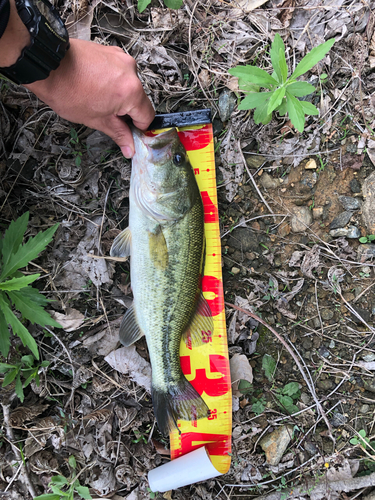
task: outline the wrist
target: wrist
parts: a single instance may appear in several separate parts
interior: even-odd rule
[[[16,63],[21,54],[22,50],[30,44],[30,35],[27,28],[19,17],[15,3],[15,0],[9,0],[10,4],[10,14],[7,26],[0,40],[0,67],[8,67]]]

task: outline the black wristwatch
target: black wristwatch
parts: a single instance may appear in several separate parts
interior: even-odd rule
[[[65,55],[69,47],[69,38],[67,30],[56,9],[46,0],[16,0],[16,5],[19,17],[28,29],[31,39],[31,44],[24,48],[17,62],[11,66],[4,68],[0,68],[0,73],[7,78],[17,84],[28,84],[40,80],[46,79],[49,75],[51,71],[57,69],[62,59]]]

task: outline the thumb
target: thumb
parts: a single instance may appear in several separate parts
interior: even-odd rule
[[[135,150],[134,146],[134,142],[131,131],[128,125],[119,116],[113,115],[108,119],[103,122],[101,127],[96,127],[113,139],[116,144],[120,147],[123,155],[127,158],[132,158],[134,154]]]

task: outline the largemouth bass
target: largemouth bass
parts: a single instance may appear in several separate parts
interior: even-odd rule
[[[207,405],[183,374],[180,365],[179,351],[182,334],[186,336],[193,346],[198,345],[203,341],[202,332],[213,331],[213,324],[210,309],[199,288],[204,252],[204,217],[202,201],[193,171],[184,148],[179,139],[176,128],[152,137],[147,136],[137,129],[133,129],[135,149],[132,165],[129,200],[129,227],[117,236],[111,248],[111,255],[115,257],[125,257],[130,255],[131,282],[134,299],[132,307],[126,312],[120,327],[120,339],[123,345],[129,346],[144,334],[147,342],[152,370],[152,398],[156,418],[160,431],[166,436],[177,424],[177,419],[194,420],[207,417],[209,413]]]

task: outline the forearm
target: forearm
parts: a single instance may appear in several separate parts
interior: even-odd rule
[[[14,0],[10,0],[10,15],[7,27],[3,35],[0,39],[0,67],[7,67],[14,64],[20,56],[22,51],[30,42],[30,36],[26,27],[18,15]]]

